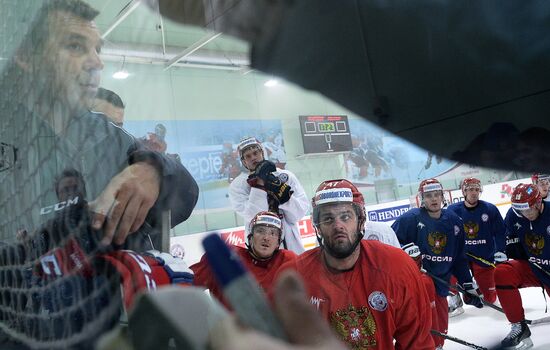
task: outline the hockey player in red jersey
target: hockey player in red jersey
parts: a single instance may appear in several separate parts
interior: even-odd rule
[[[353,349],[434,349],[434,344],[430,335],[431,311],[428,295],[421,280],[421,275],[417,267],[402,250],[376,241],[362,239],[366,217],[363,196],[353,184],[346,180],[330,180],[322,183],[317,189],[312,201],[313,209],[312,220],[316,231],[320,246],[301,255],[294,261],[284,264],[279,271],[294,269],[302,276],[311,302],[329,322],[334,331]]]
[[[549,232],[550,222],[550,212],[547,208],[536,185],[530,184],[519,184],[514,190],[511,198],[512,206],[506,215],[505,222],[507,231],[506,248],[508,257],[514,259],[496,266],[495,281],[498,296],[507,318],[511,324],[511,331],[502,342],[502,347],[506,349],[527,349],[534,346],[530,338],[531,333],[525,321],[525,315],[519,288],[534,287],[541,286],[550,294],[550,238]]]
[[[295,260],[297,256],[293,251],[278,248],[284,237],[282,233],[282,221],[276,214],[269,212],[258,212],[251,221],[249,227],[250,232],[247,237],[247,248],[235,246],[233,248],[244,264],[249,269],[265,292],[269,294],[273,285],[275,275],[278,269],[283,263]],[[203,286],[209,289],[211,294],[228,306],[223,297],[223,294],[210,268],[205,254],[200,261],[190,267],[195,274],[194,284],[198,286]]]

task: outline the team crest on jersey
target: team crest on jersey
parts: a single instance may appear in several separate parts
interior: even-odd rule
[[[329,318],[332,327],[341,339],[349,345],[351,349],[366,349],[370,347],[376,347],[377,345],[375,334],[377,330],[376,322],[373,315],[369,309],[364,306],[356,308],[350,304],[347,308],[338,310],[330,314]]]
[[[432,232],[428,234],[428,243],[432,251],[436,254],[441,254],[444,249],[445,249],[447,242],[447,236],[444,234],[437,232]]]
[[[183,259],[185,256],[185,250],[183,246],[179,244],[175,244],[171,246],[170,250],[170,254],[175,257]]]
[[[533,233],[527,233],[525,237],[525,241],[528,251],[533,255],[540,255],[542,252],[545,244],[544,237],[540,235]]]
[[[371,240],[380,241],[380,239],[377,234],[369,234],[366,238],[367,240]]]
[[[477,223],[475,222],[469,221],[465,223],[464,224],[464,230],[467,238],[470,239],[475,239],[477,236],[479,231],[479,227]]]
[[[284,173],[280,173],[278,177],[281,182],[281,183],[285,183],[287,182],[289,178],[288,174]]]
[[[481,215],[481,218],[483,222],[487,222],[489,218],[488,214],[484,213]]]
[[[460,232],[460,228],[456,225],[454,225],[454,234],[456,237],[459,233]]]
[[[385,294],[379,291],[374,291],[369,295],[368,300],[370,306],[375,310],[380,311],[384,311],[387,309],[388,303]]]

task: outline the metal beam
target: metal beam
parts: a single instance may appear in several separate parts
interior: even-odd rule
[[[215,39],[221,35],[221,33],[210,33],[205,36],[188,47],[180,53],[178,54],[168,62],[166,68],[163,70],[167,70],[178,63],[181,60],[191,55],[196,51],[208,43]]]
[[[121,23],[135,10],[140,6],[141,2],[141,0],[132,0],[131,2],[126,5],[126,7],[121,10],[115,18],[113,22],[108,28],[102,35],[101,37],[104,39]]]

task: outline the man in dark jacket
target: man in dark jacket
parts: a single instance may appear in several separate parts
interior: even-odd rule
[[[3,269],[0,284],[9,297],[1,297],[0,328],[8,335],[0,342],[2,349],[10,346],[31,347],[91,347],[94,340],[117,320],[120,307],[119,284],[104,270],[86,269],[98,253],[123,247],[139,251],[152,250],[152,241],[160,234],[161,212],[171,210],[173,226],[187,219],[195,206],[198,195],[198,186],[186,169],[178,162],[145,148],[122,129],[112,125],[104,115],[90,111],[99,85],[103,64],[99,56],[103,42],[93,20],[99,13],[81,0],[49,0],[44,2],[17,51],[0,76],[0,171],[0,238],[7,244],[0,253],[0,265]],[[77,174],[85,190],[70,190],[73,196],[58,196],[61,177],[68,173]],[[16,239],[16,233],[26,232],[24,241]]]

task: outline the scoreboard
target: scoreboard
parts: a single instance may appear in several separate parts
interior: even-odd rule
[[[300,123],[302,134],[302,138],[304,149],[304,154],[340,152],[348,152],[352,150],[352,146],[350,130],[347,116],[330,116],[313,115],[309,116],[299,116]]]

